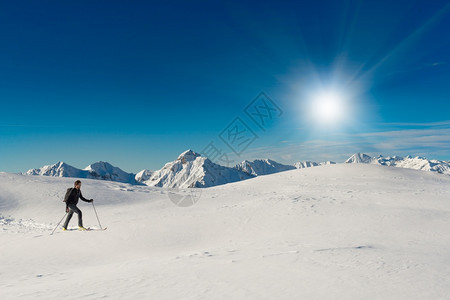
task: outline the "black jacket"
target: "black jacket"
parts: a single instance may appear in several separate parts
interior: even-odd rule
[[[91,200],[84,198],[81,192],[82,191],[75,188],[68,188],[66,194],[64,202],[66,202],[66,206],[69,206],[67,205],[72,204],[77,205],[77,204],[79,200],[80,199],[86,202],[92,202]]]

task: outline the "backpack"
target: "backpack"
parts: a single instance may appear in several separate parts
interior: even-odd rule
[[[74,188],[68,188],[63,201],[64,202],[68,203],[67,202],[71,193],[73,189]]]

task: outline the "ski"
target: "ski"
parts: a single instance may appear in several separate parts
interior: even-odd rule
[[[101,229],[88,228],[87,231],[104,231],[108,228],[106,227]]]
[[[82,230],[74,228],[67,229],[67,231],[104,231],[108,228],[106,227],[101,229],[99,228],[94,228],[88,227],[86,228],[84,229],[86,230]]]

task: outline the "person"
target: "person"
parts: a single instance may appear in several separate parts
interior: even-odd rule
[[[67,227],[72,217],[74,212],[78,215],[78,222],[79,230],[86,230],[83,225],[82,216],[82,212],[77,206],[79,199],[91,203],[95,200],[89,199],[84,198],[81,192],[81,180],[76,180],[74,184],[74,188],[68,188],[65,197],[64,201],[66,204],[66,213],[68,213],[66,220],[63,226],[63,231],[67,230]]]

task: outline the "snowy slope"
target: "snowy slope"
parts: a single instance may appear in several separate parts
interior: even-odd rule
[[[253,176],[239,170],[232,168],[221,166],[212,162],[207,158],[191,150],[188,150],[179,155],[179,156],[175,161],[166,163],[164,167],[161,169],[152,173],[149,179],[143,182],[145,185],[152,186],[174,188],[203,187],[208,187],[242,180],[252,178]]]
[[[256,159],[258,160],[251,161],[245,160],[235,166],[234,168],[241,171],[251,175],[256,176],[271,174],[284,171],[295,169],[295,166],[281,164],[277,162],[270,159]]]
[[[288,171],[202,190],[201,198],[195,205],[183,208],[174,205],[168,198],[168,189],[86,179],[82,188],[84,196],[94,198],[99,217],[106,231],[83,232],[58,230],[53,236],[48,235],[64,213],[63,196],[66,188],[72,185],[71,178],[39,177],[0,173],[0,292],[2,299],[100,299],[424,299],[447,299],[450,291],[450,177],[428,172],[366,164],[339,164]],[[85,226],[98,226],[91,204],[82,202],[78,205],[83,211]],[[72,219],[69,229],[76,227],[76,221]]]
[[[357,153],[349,158],[345,163],[361,163],[374,164],[404,168],[428,171],[440,173],[450,175],[450,164],[445,161],[435,160],[431,160],[421,157],[413,157],[409,156],[403,157],[396,156],[390,157],[386,157],[379,155],[375,157],[371,157],[365,154]]]

